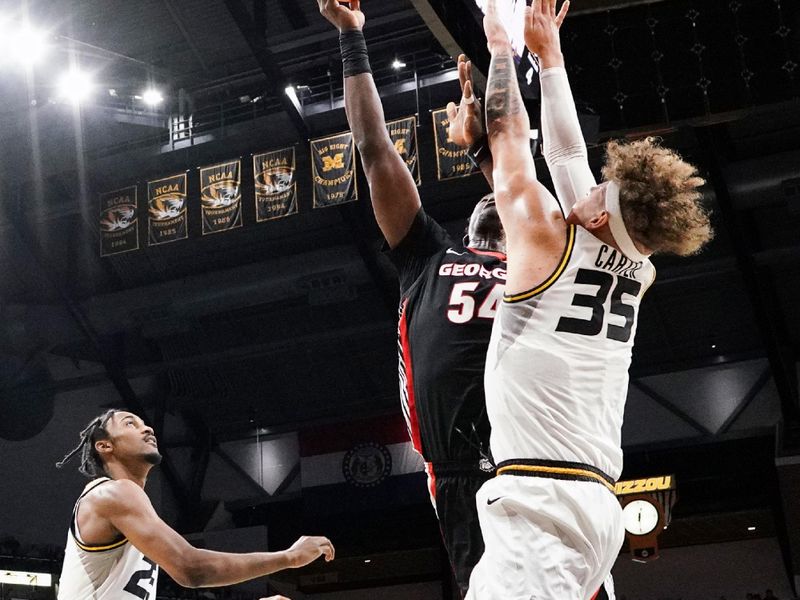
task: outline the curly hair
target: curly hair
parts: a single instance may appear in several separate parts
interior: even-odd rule
[[[602,172],[605,179],[615,181],[620,187],[620,208],[625,225],[632,237],[656,253],[669,253],[685,256],[696,254],[713,236],[708,213],[701,203],[702,195],[697,189],[705,183],[694,166],[686,162],[675,152],[659,145],[654,138],[648,138],[626,143],[611,141],[607,144],[606,152],[607,156]]]
[[[109,439],[109,434],[106,427],[113,415],[120,411],[116,409],[111,409],[94,418],[80,433],[80,443],[60,461],[56,463],[56,468],[61,468],[75,456],[80,454],[79,472],[91,479],[106,475],[104,464],[94,446],[95,441]]]

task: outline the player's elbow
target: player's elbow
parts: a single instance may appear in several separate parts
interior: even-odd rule
[[[182,587],[192,589],[204,587],[208,573],[207,569],[200,564],[197,560],[193,560],[190,556],[179,556],[171,563],[163,566],[164,569],[175,582]]]
[[[362,160],[365,166],[377,163],[389,155],[394,149],[387,137],[380,135],[369,135],[357,142],[357,147]]]

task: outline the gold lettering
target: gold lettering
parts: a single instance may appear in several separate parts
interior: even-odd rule
[[[173,184],[171,185],[159,186],[154,189],[154,195],[159,196],[168,193],[179,192],[179,184]]]
[[[331,156],[322,156],[323,163],[322,172],[328,172],[334,169],[341,169],[345,168],[344,161],[344,153],[338,153]]]
[[[208,175],[208,180],[211,184],[213,182],[234,180],[235,178],[233,172],[228,172],[226,173],[212,174]]]

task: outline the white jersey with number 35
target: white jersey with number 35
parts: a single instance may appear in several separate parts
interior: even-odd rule
[[[96,487],[111,480],[107,478],[101,478],[88,484],[76,503],[69,532],[67,538],[64,561],[59,585],[58,600],[133,600],[137,598],[144,600],[155,600],[158,572],[158,566],[124,538],[115,541],[104,546],[93,546],[85,544],[80,535],[77,520],[78,507],[82,498]]]
[[[580,227],[568,226],[567,248],[557,269],[547,281],[528,292],[506,296],[495,318],[487,359],[485,382],[487,407],[492,429],[490,446],[495,460],[532,459],[578,462],[597,467],[616,480],[622,469],[621,431],[639,304],[644,293],[655,278],[655,270],[649,260],[634,262]]]

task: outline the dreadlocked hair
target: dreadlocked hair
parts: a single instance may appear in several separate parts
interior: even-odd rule
[[[104,440],[110,438],[106,427],[112,416],[120,410],[110,409],[92,420],[80,433],[80,443],[60,461],[56,463],[56,468],[61,468],[75,456],[80,454],[80,464],[78,468],[79,472],[92,480],[105,474],[105,469],[102,461],[95,447],[95,441]]]

